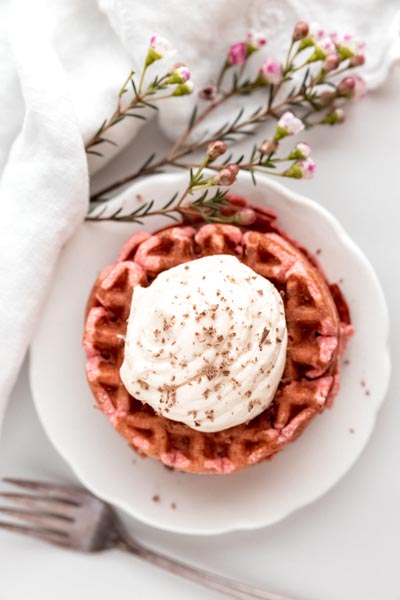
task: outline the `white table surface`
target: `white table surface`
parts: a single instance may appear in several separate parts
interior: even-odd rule
[[[400,445],[400,379],[397,367],[400,348],[399,295],[400,221],[400,69],[395,69],[384,87],[368,96],[352,113],[344,126],[317,130],[305,136],[313,147],[313,155],[318,164],[318,174],[312,182],[286,181],[287,185],[323,204],[336,215],[373,264],[383,285],[392,319],[392,345],[394,370],[390,390],[370,442],[359,460],[339,484],[323,498],[274,526],[256,531],[201,538],[165,533],[137,523],[137,536],[149,545],[196,564],[302,600],[400,600],[399,548],[400,528],[400,486],[399,467]],[[37,542],[0,532],[0,600],[70,600],[75,598],[93,600],[157,599],[170,600],[216,600],[219,596],[159,571],[135,558],[115,551],[93,556],[84,556],[53,548]],[[74,481],[75,477],[48,441],[35,413],[28,383],[28,369],[25,363],[12,396],[0,442],[0,476],[8,475],[50,479],[56,481]],[[98,184],[133,166],[154,142],[161,150],[167,143],[152,124],[123,154],[116,164],[111,163],[96,178]]]

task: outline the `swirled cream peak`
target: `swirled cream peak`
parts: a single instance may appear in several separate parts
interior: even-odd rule
[[[138,286],[134,289],[127,331],[124,360],[120,372],[123,383],[131,395],[152,407],[159,414],[203,432],[216,432],[246,422],[258,415],[271,403],[281,378],[285,363],[287,339],[286,324],[281,296],[274,285],[231,255],[213,255],[182,264],[163,272],[146,288]]]

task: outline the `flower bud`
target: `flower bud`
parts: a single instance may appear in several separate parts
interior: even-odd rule
[[[297,22],[293,30],[292,36],[292,40],[294,41],[298,41],[304,38],[308,35],[309,31],[309,26],[306,22],[300,21],[298,22]]]
[[[343,109],[339,108],[338,107],[335,111],[335,115],[338,123],[344,123],[346,119],[345,113],[344,113]]]
[[[274,137],[274,141],[277,141],[285,137],[290,135],[294,135],[298,133],[304,129],[304,123],[292,113],[289,111],[282,115],[278,122],[277,130]]]
[[[187,82],[190,78],[190,71],[185,65],[181,64],[179,65],[175,65],[175,67],[167,81],[168,84],[181,84]]]
[[[184,83],[177,85],[177,86],[174,91],[173,90],[172,96],[181,96],[188,95],[192,93],[194,88],[194,85],[192,81],[189,80]]]
[[[339,123],[340,124],[344,122],[346,118],[344,112],[341,108],[337,108],[331,112],[326,115],[323,120],[321,120],[320,124],[325,124],[333,126],[334,125]]]
[[[240,169],[238,164],[232,163],[222,169],[217,173],[213,179],[214,185],[228,186],[232,185],[235,181],[238,173]]]
[[[365,61],[365,56],[362,54],[359,54],[355,55],[350,58],[349,65],[352,67],[356,67],[364,65]]]
[[[249,208],[244,208],[237,213],[237,215],[235,215],[237,224],[244,226],[248,226],[253,224],[256,221],[257,217],[256,213],[253,209]]]
[[[268,156],[272,153],[276,152],[277,148],[278,148],[278,144],[276,140],[264,140],[261,145],[260,149],[263,154]]]
[[[227,148],[226,144],[222,141],[220,139],[209,144],[209,145],[207,149],[207,154],[209,161],[209,162],[213,161],[220,156],[221,156],[226,152]]]
[[[327,72],[333,71],[333,70],[337,69],[340,63],[339,59],[337,55],[332,53],[327,56],[324,61],[322,65],[322,69]]]
[[[316,167],[315,163],[311,158],[307,158],[307,159],[295,162],[288,169],[282,173],[283,176],[298,179],[309,179],[313,177]]]
[[[231,45],[228,51],[228,64],[233,65],[242,65],[246,60],[248,55],[247,50],[247,44],[244,42],[238,42]]]
[[[346,78],[342,79],[337,88],[338,93],[343,95],[347,95],[352,93],[356,85],[355,78],[351,77],[344,77]]]
[[[318,103],[323,107],[328,106],[336,96],[335,92],[327,91],[327,90],[323,92],[317,97],[317,99]]]
[[[289,154],[288,158],[291,160],[300,160],[305,159],[309,157],[311,152],[311,149],[309,145],[303,142],[299,142],[296,146],[294,150]]]
[[[200,90],[199,94],[200,98],[207,101],[211,101],[215,100],[217,94],[217,90],[216,86],[212,85],[207,85],[201,90]]]
[[[176,49],[172,46],[168,40],[156,34],[151,37],[149,45],[148,52],[145,63],[146,67],[150,65],[154,62],[161,59],[165,56],[171,56],[176,53]]]

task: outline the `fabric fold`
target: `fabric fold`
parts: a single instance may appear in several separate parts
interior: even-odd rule
[[[84,217],[88,200],[88,178],[87,163],[82,138],[69,94],[65,74],[41,22],[38,3],[13,2],[10,13],[10,35],[25,103],[25,114],[22,129],[12,147],[2,178],[0,190],[1,217],[0,228],[0,280],[1,284],[0,305],[2,343],[0,347],[0,423],[8,394],[26,352],[36,324],[60,250]]]

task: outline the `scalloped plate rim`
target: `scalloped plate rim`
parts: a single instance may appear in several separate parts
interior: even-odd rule
[[[318,493],[312,492],[298,504],[289,509],[285,509],[271,519],[265,518],[239,520],[229,526],[196,528],[189,525],[177,528],[164,522],[160,524],[156,518],[149,517],[144,510],[133,509],[131,505],[119,497],[113,497],[112,492],[102,490],[95,481],[95,476],[92,481],[89,474],[85,474],[84,469],[69,456],[68,449],[58,440],[56,435],[47,424],[45,412],[35,391],[36,364],[35,357],[36,347],[35,338],[32,345],[29,369],[32,392],[35,406],[40,420],[51,442],[79,479],[96,495],[135,518],[148,525],[170,532],[191,535],[215,535],[238,531],[252,530],[264,527],[280,521],[322,497],[331,489],[349,472],[365,448],[374,428],[377,414],[386,396],[390,378],[391,365],[389,347],[389,315],[384,295],[379,280],[368,259],[362,251],[352,239],[337,219],[325,208],[309,198],[287,188],[266,175],[260,174],[257,179],[265,186],[272,189],[293,204],[306,206],[311,209],[330,225],[337,236],[349,249],[366,271],[377,296],[381,311],[384,345],[384,363],[386,372],[382,374],[382,380],[380,398],[371,413],[370,426],[364,437],[361,445],[339,477],[321,488]],[[179,181],[182,176],[178,173],[169,173],[148,177],[147,184],[153,182],[156,186],[164,181]],[[131,194],[137,184],[133,184],[119,195],[119,200],[127,194]],[[242,182],[251,183],[250,175],[240,173],[238,180]]]

